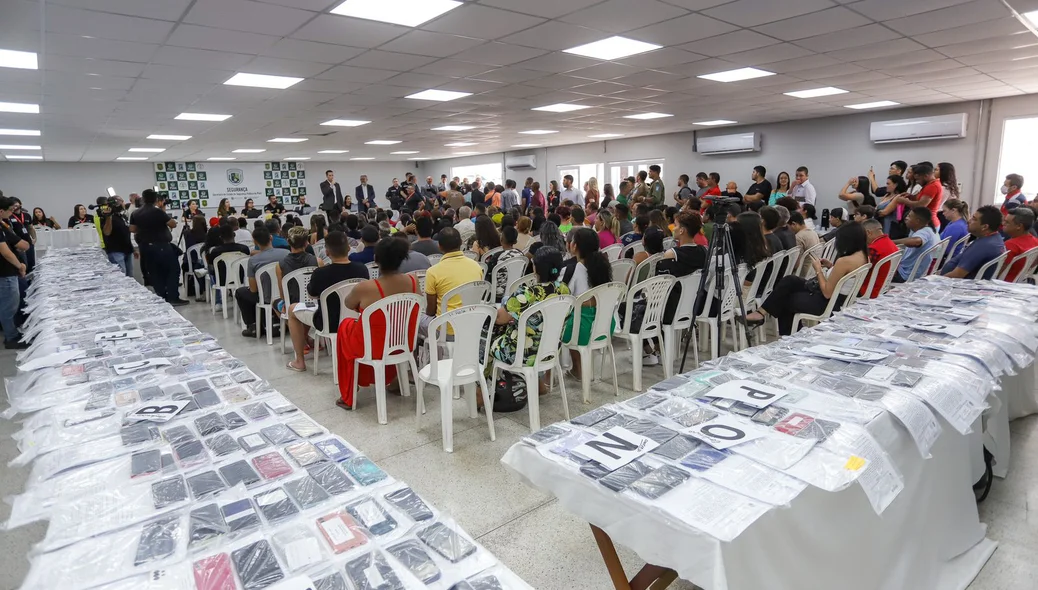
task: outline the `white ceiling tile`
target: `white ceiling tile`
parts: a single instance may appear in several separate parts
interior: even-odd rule
[[[885,25],[905,35],[912,36],[969,25],[974,26],[986,21],[1007,17],[1011,14],[999,0],[975,0],[939,10],[927,11],[924,18],[899,18],[885,22]]]
[[[731,2],[734,0],[664,0],[666,3],[681,7],[693,11],[699,11]]]
[[[368,20],[350,18],[337,15],[324,15],[313,20],[292,34],[292,38],[328,43],[349,45],[355,47],[373,48],[381,45],[412,30],[407,27],[376,22]]]
[[[548,89],[558,89],[575,88],[587,83],[587,80],[561,74],[530,81],[526,83],[529,86]]]
[[[547,72],[558,73],[586,68],[599,63],[598,61],[574,55],[557,52],[525,61],[521,64],[523,68]]]
[[[279,39],[274,36],[200,26],[181,24],[174,31],[167,41],[169,45],[219,51],[258,54],[273,46]]]
[[[745,27],[756,26],[776,20],[798,16],[833,7],[835,3],[830,0],[797,0],[793,2],[776,2],[772,0],[738,0],[731,3],[702,11],[706,15]]]
[[[637,67],[658,69],[670,71],[680,71],[685,64],[704,59],[706,56],[672,47],[666,47],[660,49],[622,59],[615,62]]]
[[[986,39],[965,43],[958,43],[941,47],[936,50],[949,57],[955,58],[993,51],[1005,50],[1009,51],[1038,46],[1038,37],[1028,32],[1023,32],[990,39]]]
[[[446,57],[486,43],[480,38],[466,37],[455,35],[451,35],[420,30],[414,30],[382,46],[382,50],[436,57]]]
[[[890,56],[856,61],[854,63],[868,69],[872,69],[881,70],[886,68],[895,67],[901,70],[902,72],[907,71],[918,72],[917,68],[911,66],[931,62],[940,61],[945,59],[943,55],[931,49],[922,49],[920,50],[897,54],[895,59],[891,59]]]
[[[615,82],[637,87],[650,86],[657,83],[662,84],[671,81],[681,79],[681,77],[676,75],[658,71],[646,70],[634,74],[615,79]]]
[[[376,50],[371,50],[344,63],[349,66],[374,68],[397,71],[407,71],[436,61],[436,57],[425,57],[416,55]]]
[[[226,29],[280,36],[286,36],[317,15],[312,12],[247,0],[197,0],[182,22]]]
[[[555,18],[589,7],[602,1],[600,0],[524,0],[518,7],[514,0],[482,0],[480,4],[511,10],[521,9],[523,13],[545,18]]]
[[[696,53],[712,57],[722,56],[777,44],[781,42],[772,37],[746,29],[743,29],[703,39],[682,45],[681,48]]]
[[[55,54],[76,57],[88,56],[97,59],[105,59],[147,63],[155,54],[158,49],[158,45],[95,38],[87,38],[77,35],[55,34],[47,34],[47,52]]]
[[[372,83],[381,81],[395,76],[398,72],[376,69],[355,67],[351,66],[338,66],[321,74],[320,78],[350,82]]]
[[[443,77],[461,77],[472,76],[488,70],[493,69],[494,66],[485,64],[466,62],[453,59],[443,59],[415,69],[415,72]]]
[[[723,56],[725,59],[744,66],[763,66],[769,63],[806,57],[813,55],[811,51],[790,43],[781,44]]]
[[[470,77],[475,79],[492,81],[499,83],[519,83],[547,76],[548,74],[542,71],[530,70],[518,67],[510,67],[491,70]]]
[[[143,43],[154,43],[165,38],[176,24],[168,21],[133,17],[50,5],[46,11],[46,31],[51,32]]]
[[[899,36],[896,32],[879,24],[873,24],[842,31],[801,39],[794,42],[798,45],[817,52],[825,52],[867,45],[898,38]]]
[[[600,40],[609,36],[607,33],[589,28],[557,21],[549,21],[522,32],[499,39],[504,43],[527,47],[551,50],[563,50]]]
[[[710,18],[694,14],[676,18],[631,32],[629,36],[635,39],[667,46],[674,46],[692,42],[703,38],[716,36],[736,30],[739,27]],[[698,53],[707,54],[687,46],[681,46],[684,49]]]
[[[886,42],[834,51],[826,52],[829,56],[842,61],[852,62],[898,55],[924,49],[919,43],[907,38],[901,38]]]
[[[619,33],[674,19],[689,14],[686,10],[654,0],[606,0],[606,1],[559,19],[563,22],[567,22],[614,33]],[[639,34],[635,38],[642,38]]]
[[[888,0],[863,0],[853,3],[852,8],[861,14],[878,21],[885,21],[923,13],[929,13],[940,9],[967,3],[971,0],[913,0],[909,2],[900,2]]]
[[[937,32],[913,36],[913,39],[926,46],[934,48],[968,42],[972,42],[1026,32],[1028,30],[1015,18],[1003,18],[996,23],[989,22],[984,26],[967,25]]]
[[[328,64],[338,64],[348,60],[364,52],[364,49],[327,43],[320,43],[290,38],[282,38],[261,54],[266,56],[287,59],[309,61]]]
[[[458,35],[469,35],[476,31],[485,39],[494,39],[506,36],[535,26],[542,23],[545,19],[475,4],[467,4],[452,10],[428,23],[422,25],[422,30],[427,30]]]
[[[243,69],[251,73],[306,78],[316,76],[332,67],[330,64],[266,57],[257,57],[246,65]]]
[[[145,68],[145,64],[118,60],[108,60],[56,55],[48,55],[41,64],[47,71],[94,74],[108,76],[116,76],[137,77]]]
[[[330,92],[347,93],[352,92],[364,87],[365,83],[353,82],[349,82],[338,80],[329,80],[323,79],[309,78],[292,87],[304,90]],[[346,117],[331,117],[334,118],[348,118]]]
[[[755,27],[755,31],[786,41],[790,41],[812,37],[867,25],[873,22],[869,19],[843,7],[836,7]]]
[[[138,0],[50,0],[52,4],[81,8],[126,15],[177,21],[194,0],[164,0],[160,2],[150,2]]]
[[[823,54],[815,54],[808,56],[778,61],[776,62],[769,62],[766,67],[768,71],[786,74],[791,74],[797,77],[803,77],[799,74],[804,71],[816,70],[827,67],[845,67],[848,65]]]
[[[497,66],[506,66],[544,55],[549,52],[543,50],[501,43],[491,42],[459,53],[452,56],[452,60]]]
[[[199,67],[188,67],[167,65],[156,63],[151,63],[144,67],[140,77],[145,78],[162,80],[168,83],[178,83],[182,81],[206,82],[212,84],[221,84],[236,73],[232,70],[211,69]]]
[[[152,61],[153,63],[197,68],[211,68],[225,70],[237,71],[247,63],[252,60],[254,56],[238,53],[222,52],[165,45],[157,50]]]
[[[572,71],[571,70],[570,75],[596,80],[609,80],[623,76],[634,74],[642,69],[622,64],[611,62],[605,62]]]
[[[428,74],[412,72],[406,72],[385,80],[383,83],[387,85],[403,87],[413,89],[422,89],[435,88],[442,85],[449,80],[441,76],[436,76]]]

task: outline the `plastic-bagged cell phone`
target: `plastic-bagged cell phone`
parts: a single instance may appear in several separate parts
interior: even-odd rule
[[[289,572],[295,572],[322,562],[327,558],[321,548],[321,542],[309,528],[302,524],[298,523],[288,526],[274,533],[272,540],[281,562]]]
[[[279,478],[292,473],[292,468],[278,452],[270,452],[253,458],[252,463],[261,476],[265,479],[270,480]]]
[[[392,531],[397,527],[397,523],[381,505],[371,498],[365,498],[358,502],[346,506],[347,511],[357,520],[359,524],[376,536],[384,535]]]
[[[237,371],[231,374],[231,378],[240,383],[248,383],[254,381],[258,379],[255,374],[250,371],[246,369],[246,370]]]
[[[214,387],[221,388],[228,387],[234,384],[234,381],[228,375],[224,374],[218,374],[211,377],[211,381]]]
[[[306,440],[286,445],[285,450],[300,467],[306,467],[326,460],[327,458],[312,444]]]
[[[232,559],[245,590],[261,590],[283,579],[284,575],[273,551],[266,540],[262,540],[232,552]]]
[[[259,421],[271,416],[270,412],[265,403],[261,402],[251,404],[241,407],[242,412],[250,421]]]
[[[438,522],[418,532],[417,536],[428,546],[452,563],[457,563],[476,552],[476,547],[452,528],[442,523]]]
[[[172,399],[176,399],[174,396],[181,394],[186,394],[189,392],[183,384],[175,383],[167,386],[163,386],[163,390],[166,396],[168,396]]]
[[[284,424],[275,424],[261,429],[260,432],[272,445],[279,445],[299,440],[294,432]]]
[[[633,461],[602,477],[599,481],[602,485],[616,492],[620,492],[632,483],[652,471],[652,468],[640,461]]]
[[[350,515],[343,512],[339,511],[318,518],[316,522],[318,528],[328,544],[337,555],[367,543],[367,538],[358,524]]]
[[[208,455],[202,442],[197,439],[191,439],[179,443],[173,446],[173,452],[178,464],[182,469],[186,469],[206,463],[209,459]]]
[[[250,465],[244,459],[221,467],[219,469],[220,473],[230,488],[240,483],[248,487],[252,486],[260,481],[260,477]]]
[[[172,453],[164,453],[161,457],[161,468],[164,472],[169,470],[175,467],[175,462]]]
[[[266,398],[265,401],[272,411],[278,414],[286,414],[297,410],[295,405],[281,394],[275,394]]]
[[[239,437],[238,442],[243,449],[248,453],[251,453],[270,446],[270,444],[268,440],[258,433],[254,433],[245,436]]]
[[[586,426],[591,426],[616,415],[616,412],[613,411],[606,408],[598,408],[570,420],[571,423]]]
[[[153,474],[161,471],[161,453],[157,450],[152,450],[135,453],[131,456],[131,478],[134,478]]]
[[[651,439],[659,444],[663,444],[678,435],[676,432],[665,427],[654,421],[644,419],[640,419],[627,425],[625,428],[632,432],[646,437]]]
[[[772,405],[768,407],[760,410],[751,418],[752,421],[769,427],[775,425],[778,421],[783,419],[789,412],[787,408],[775,405]]]
[[[524,440],[532,444],[542,444],[553,441],[568,435],[571,431],[556,425],[551,425],[524,437]]]
[[[610,473],[604,466],[594,461],[590,461],[579,466],[581,474],[594,480],[598,480]]]
[[[247,421],[234,411],[223,414],[224,422],[227,430],[233,430],[247,425]]]
[[[200,435],[205,437],[225,429],[226,425],[221,415],[217,413],[213,412],[195,419],[194,423]]]
[[[326,491],[332,496],[343,494],[348,492],[355,488],[355,484],[333,463],[325,462],[307,468],[308,474]]]
[[[225,552],[194,562],[193,569],[196,590],[236,590],[236,584],[229,556]]]
[[[154,400],[163,399],[165,395],[160,387],[156,386],[149,386],[142,388],[138,391],[141,401],[145,402]]]
[[[387,474],[375,465],[368,457],[358,456],[347,461],[344,465],[349,474],[363,486],[368,486],[388,478]]]
[[[387,552],[403,565],[409,571],[422,582],[427,585],[440,579],[441,573],[439,568],[420,543],[412,538],[387,548]]]
[[[207,471],[187,478],[187,483],[195,499],[200,500],[219,493],[227,488],[219,476],[215,471]]]
[[[284,489],[301,508],[306,510],[321,503],[330,498],[329,494],[322,488],[317,483],[312,477],[307,476],[300,479],[284,483]]]
[[[314,590],[347,590],[346,582],[342,574],[336,572],[323,577],[312,576],[317,578],[313,580],[314,586]]]
[[[189,522],[189,548],[193,548],[210,540],[226,534],[229,530],[218,505],[214,503],[202,506],[191,511]]]
[[[298,513],[299,509],[297,508],[284,490],[280,488],[275,489],[256,495],[253,499],[267,522],[271,525],[279,523]]]
[[[385,494],[384,498],[398,509],[405,513],[411,518],[417,522],[421,522],[432,518],[433,514],[431,510],[419,496],[409,487],[407,487]]]
[[[193,395],[193,399],[199,408],[206,408],[220,405],[222,401],[218,394],[213,389],[207,389]]]
[[[180,536],[180,516],[173,516],[151,522],[144,526],[138,544],[134,565],[139,566],[149,562],[166,558],[172,555],[176,551],[177,541]]]
[[[165,430],[162,435],[167,442],[171,444],[175,444],[195,437],[194,433],[186,426],[175,426]]]
[[[840,424],[837,422],[817,418],[794,435],[798,438],[813,438],[823,443],[830,435],[840,428]]]
[[[206,444],[215,457],[221,457],[241,450],[241,447],[233,437],[226,433],[222,433],[206,440]]]
[[[305,439],[324,434],[325,430],[312,420],[304,416],[297,416],[286,422],[287,426],[293,430],[299,437]]]
[[[628,488],[642,496],[649,499],[656,499],[688,480],[691,475],[686,471],[670,465],[665,465],[631,484]]]
[[[667,396],[661,394],[649,392],[638,396],[631,399],[627,400],[626,405],[639,410],[646,410],[666,400]]]
[[[706,471],[729,456],[728,451],[718,450],[703,444],[679,462],[684,466],[698,472]]]
[[[221,511],[229,532],[236,533],[258,527],[260,523],[259,516],[249,498],[232,502],[222,506]]]
[[[139,422],[134,424],[123,427],[120,431],[121,440],[124,446],[134,446],[158,439],[158,430],[152,425],[147,422]]]
[[[449,590],[476,590],[468,581],[462,580],[449,588]]]
[[[235,386],[221,390],[221,395],[229,404],[241,404],[251,399],[252,395],[241,386]]]
[[[208,389],[211,387],[209,382],[205,379],[195,379],[197,380],[192,380],[187,383],[187,386],[191,393],[196,393],[203,390]]]
[[[471,585],[472,590],[506,590],[497,577],[493,575],[489,575],[483,577],[475,578],[469,581]]]
[[[780,422],[775,425],[774,429],[789,435],[795,436],[801,431],[808,427],[814,420],[814,418],[801,413],[793,413]]]
[[[333,461],[339,462],[348,459],[353,455],[353,451],[347,446],[339,440],[335,438],[314,442],[314,445],[326,456]]]
[[[241,368],[246,366],[244,362],[234,358],[222,361],[223,366],[230,370]]]
[[[654,449],[651,453],[652,454],[675,461],[679,460],[697,448],[701,443],[697,440],[690,437],[680,435]]]
[[[158,510],[185,500],[187,500],[187,490],[182,476],[177,476],[168,479],[153,483],[151,489],[154,507]]]
[[[380,552],[375,551],[346,563],[345,569],[346,572],[356,590],[401,590],[405,588],[386,559]]]

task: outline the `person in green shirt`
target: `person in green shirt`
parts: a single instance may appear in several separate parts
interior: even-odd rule
[[[619,186],[619,192],[616,199],[619,204],[627,205],[629,202],[629,194],[631,190],[631,185],[628,180],[622,180]]]
[[[664,205],[665,199],[665,188],[660,177],[661,167],[658,165],[651,165],[649,168],[649,177],[653,180],[649,191],[653,207],[660,207]]]

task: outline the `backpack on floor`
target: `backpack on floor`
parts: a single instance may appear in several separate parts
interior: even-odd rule
[[[526,384],[522,375],[507,372],[503,372],[500,378],[494,383],[495,391],[493,406],[493,411],[505,413],[516,412],[525,408],[528,402]]]

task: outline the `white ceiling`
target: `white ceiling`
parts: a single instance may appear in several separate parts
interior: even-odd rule
[[[0,113],[0,128],[42,129],[41,138],[0,137],[0,143],[40,144],[48,161],[111,161],[135,147],[166,147],[156,160],[191,160],[227,156],[236,148],[266,148],[268,152],[240,158],[262,160],[310,156],[316,160],[438,158],[462,152],[497,152],[518,144],[559,145],[592,141],[591,134],[649,135],[697,128],[692,122],[728,118],[742,124],[847,114],[843,105],[884,100],[920,105],[1038,93],[1038,39],[998,0],[474,0],[414,29],[328,14],[341,0],[3,0],[0,4],[0,48],[39,52],[40,71],[0,68],[0,101],[41,103],[41,115]],[[617,34],[666,47],[610,63],[559,51]],[[306,78],[286,91],[223,85],[236,71]],[[747,66],[764,68],[778,75],[736,83],[715,83],[695,76]],[[470,92],[471,96],[444,103],[404,99],[405,95],[431,88]],[[795,99],[783,92],[833,85],[851,92],[815,99]],[[174,121],[181,111],[234,115],[224,123]],[[529,109],[561,101],[593,107],[561,115]],[[372,120],[355,129],[319,125],[333,118]],[[621,116],[652,111],[674,114],[671,118],[639,122]],[[155,133],[194,136],[180,143],[144,139]],[[471,132],[434,132],[433,126],[475,124]],[[1008,0],[1021,13],[1038,9],[1038,0]],[[299,144],[270,144],[268,138],[310,137]],[[518,134],[528,129],[555,129],[558,134],[534,136]],[[372,139],[403,140],[394,146],[365,146]],[[449,149],[443,144],[464,141],[479,145]],[[342,155],[317,154],[326,149],[350,150]],[[389,155],[400,150],[418,150],[418,155]]]

